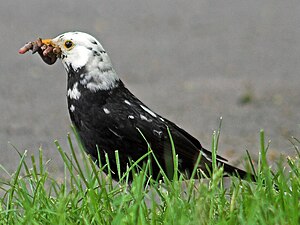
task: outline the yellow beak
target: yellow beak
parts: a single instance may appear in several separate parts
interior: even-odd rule
[[[52,41],[52,39],[42,39],[42,43],[46,45],[50,45],[54,47],[56,47],[56,46]]]
[[[53,42],[52,39],[42,39],[42,43],[48,46],[52,46],[53,48],[53,53],[56,54],[57,57],[60,58],[61,52],[61,50],[58,46],[58,45]]]

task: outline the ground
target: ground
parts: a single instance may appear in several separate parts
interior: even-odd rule
[[[19,55],[17,51],[24,43],[37,37],[50,38],[67,31],[82,31],[90,33],[98,38],[108,52],[119,75],[128,87],[154,111],[175,122],[199,139],[206,148],[210,148],[211,134],[218,126],[220,116],[223,120],[220,144],[220,154],[229,157],[233,163],[248,149],[253,156],[258,152],[259,138],[259,129],[265,129],[267,139],[272,139],[270,151],[272,157],[282,153],[294,155],[293,147],[288,140],[291,136],[300,137],[299,119],[300,91],[299,87],[300,55],[300,3],[296,1],[292,2],[275,1],[212,1],[208,0],[176,1],[94,1],[75,2],[70,0],[59,2],[22,1],[18,0],[4,2],[0,8],[1,29],[0,54],[0,125],[0,164],[11,170],[15,170],[18,157],[11,144],[15,145],[22,153],[27,148],[30,154],[36,154],[38,147],[42,146],[46,157],[51,160],[50,167],[59,174],[62,168],[53,140],[58,139],[63,147],[67,147],[66,136],[70,128],[66,102],[66,74],[59,62],[52,66],[45,65],[37,55]]]

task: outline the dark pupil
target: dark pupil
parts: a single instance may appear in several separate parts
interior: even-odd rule
[[[74,44],[70,41],[66,41],[65,44],[66,48],[68,48],[72,47],[72,44]]]

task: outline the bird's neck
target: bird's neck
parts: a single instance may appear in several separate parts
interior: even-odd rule
[[[105,103],[107,98],[113,93],[117,91],[120,88],[124,87],[124,85],[120,79],[118,78],[113,69],[104,71],[91,71],[87,72],[86,68],[82,68],[79,70],[74,71],[73,69],[68,70],[67,91],[67,95],[69,104],[72,103],[76,104],[79,102],[84,100],[85,102],[96,103],[100,105]]]
[[[68,89],[72,88],[75,86],[73,85],[81,86],[88,91],[95,93],[99,91],[108,91],[113,89],[117,87],[119,83],[120,80],[115,71],[112,67],[103,67],[87,68],[83,67],[81,68],[76,70],[70,69],[68,72]]]
[[[76,82],[92,92],[94,92],[113,89],[118,84],[119,78],[113,68],[112,64],[108,55],[104,49],[100,50],[102,51],[89,50],[85,60],[80,60],[85,62],[83,65],[71,63],[69,61],[69,57],[62,59],[63,64],[68,74],[68,85],[73,86]],[[84,58],[82,55],[79,57]]]

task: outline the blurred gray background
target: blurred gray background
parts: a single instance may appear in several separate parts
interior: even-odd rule
[[[262,127],[266,133],[266,139],[271,140],[270,157],[275,157],[281,153],[295,155],[293,147],[288,140],[291,136],[300,137],[299,117],[300,95],[299,83],[300,59],[300,1],[220,1],[204,0],[182,1],[177,0],[167,1],[156,0],[148,1],[75,1],[69,0],[44,2],[36,0],[2,1],[0,9],[0,127],[0,164],[11,171],[15,170],[19,158],[11,143],[21,152],[28,148],[29,154],[36,154],[40,145],[44,150],[45,159],[50,159],[49,168],[54,173],[62,172],[62,163],[53,141],[57,139],[66,150],[67,148],[66,134],[71,130],[66,104],[66,74],[59,61],[52,66],[45,65],[37,55],[19,55],[18,50],[24,43],[40,37],[51,38],[67,31],[84,31],[96,36],[109,53],[118,74],[132,91],[153,110],[180,125],[200,140],[205,148],[210,148],[212,131],[218,128],[219,118],[223,117],[219,153],[234,162],[248,150],[255,156],[259,150],[259,131]]]

